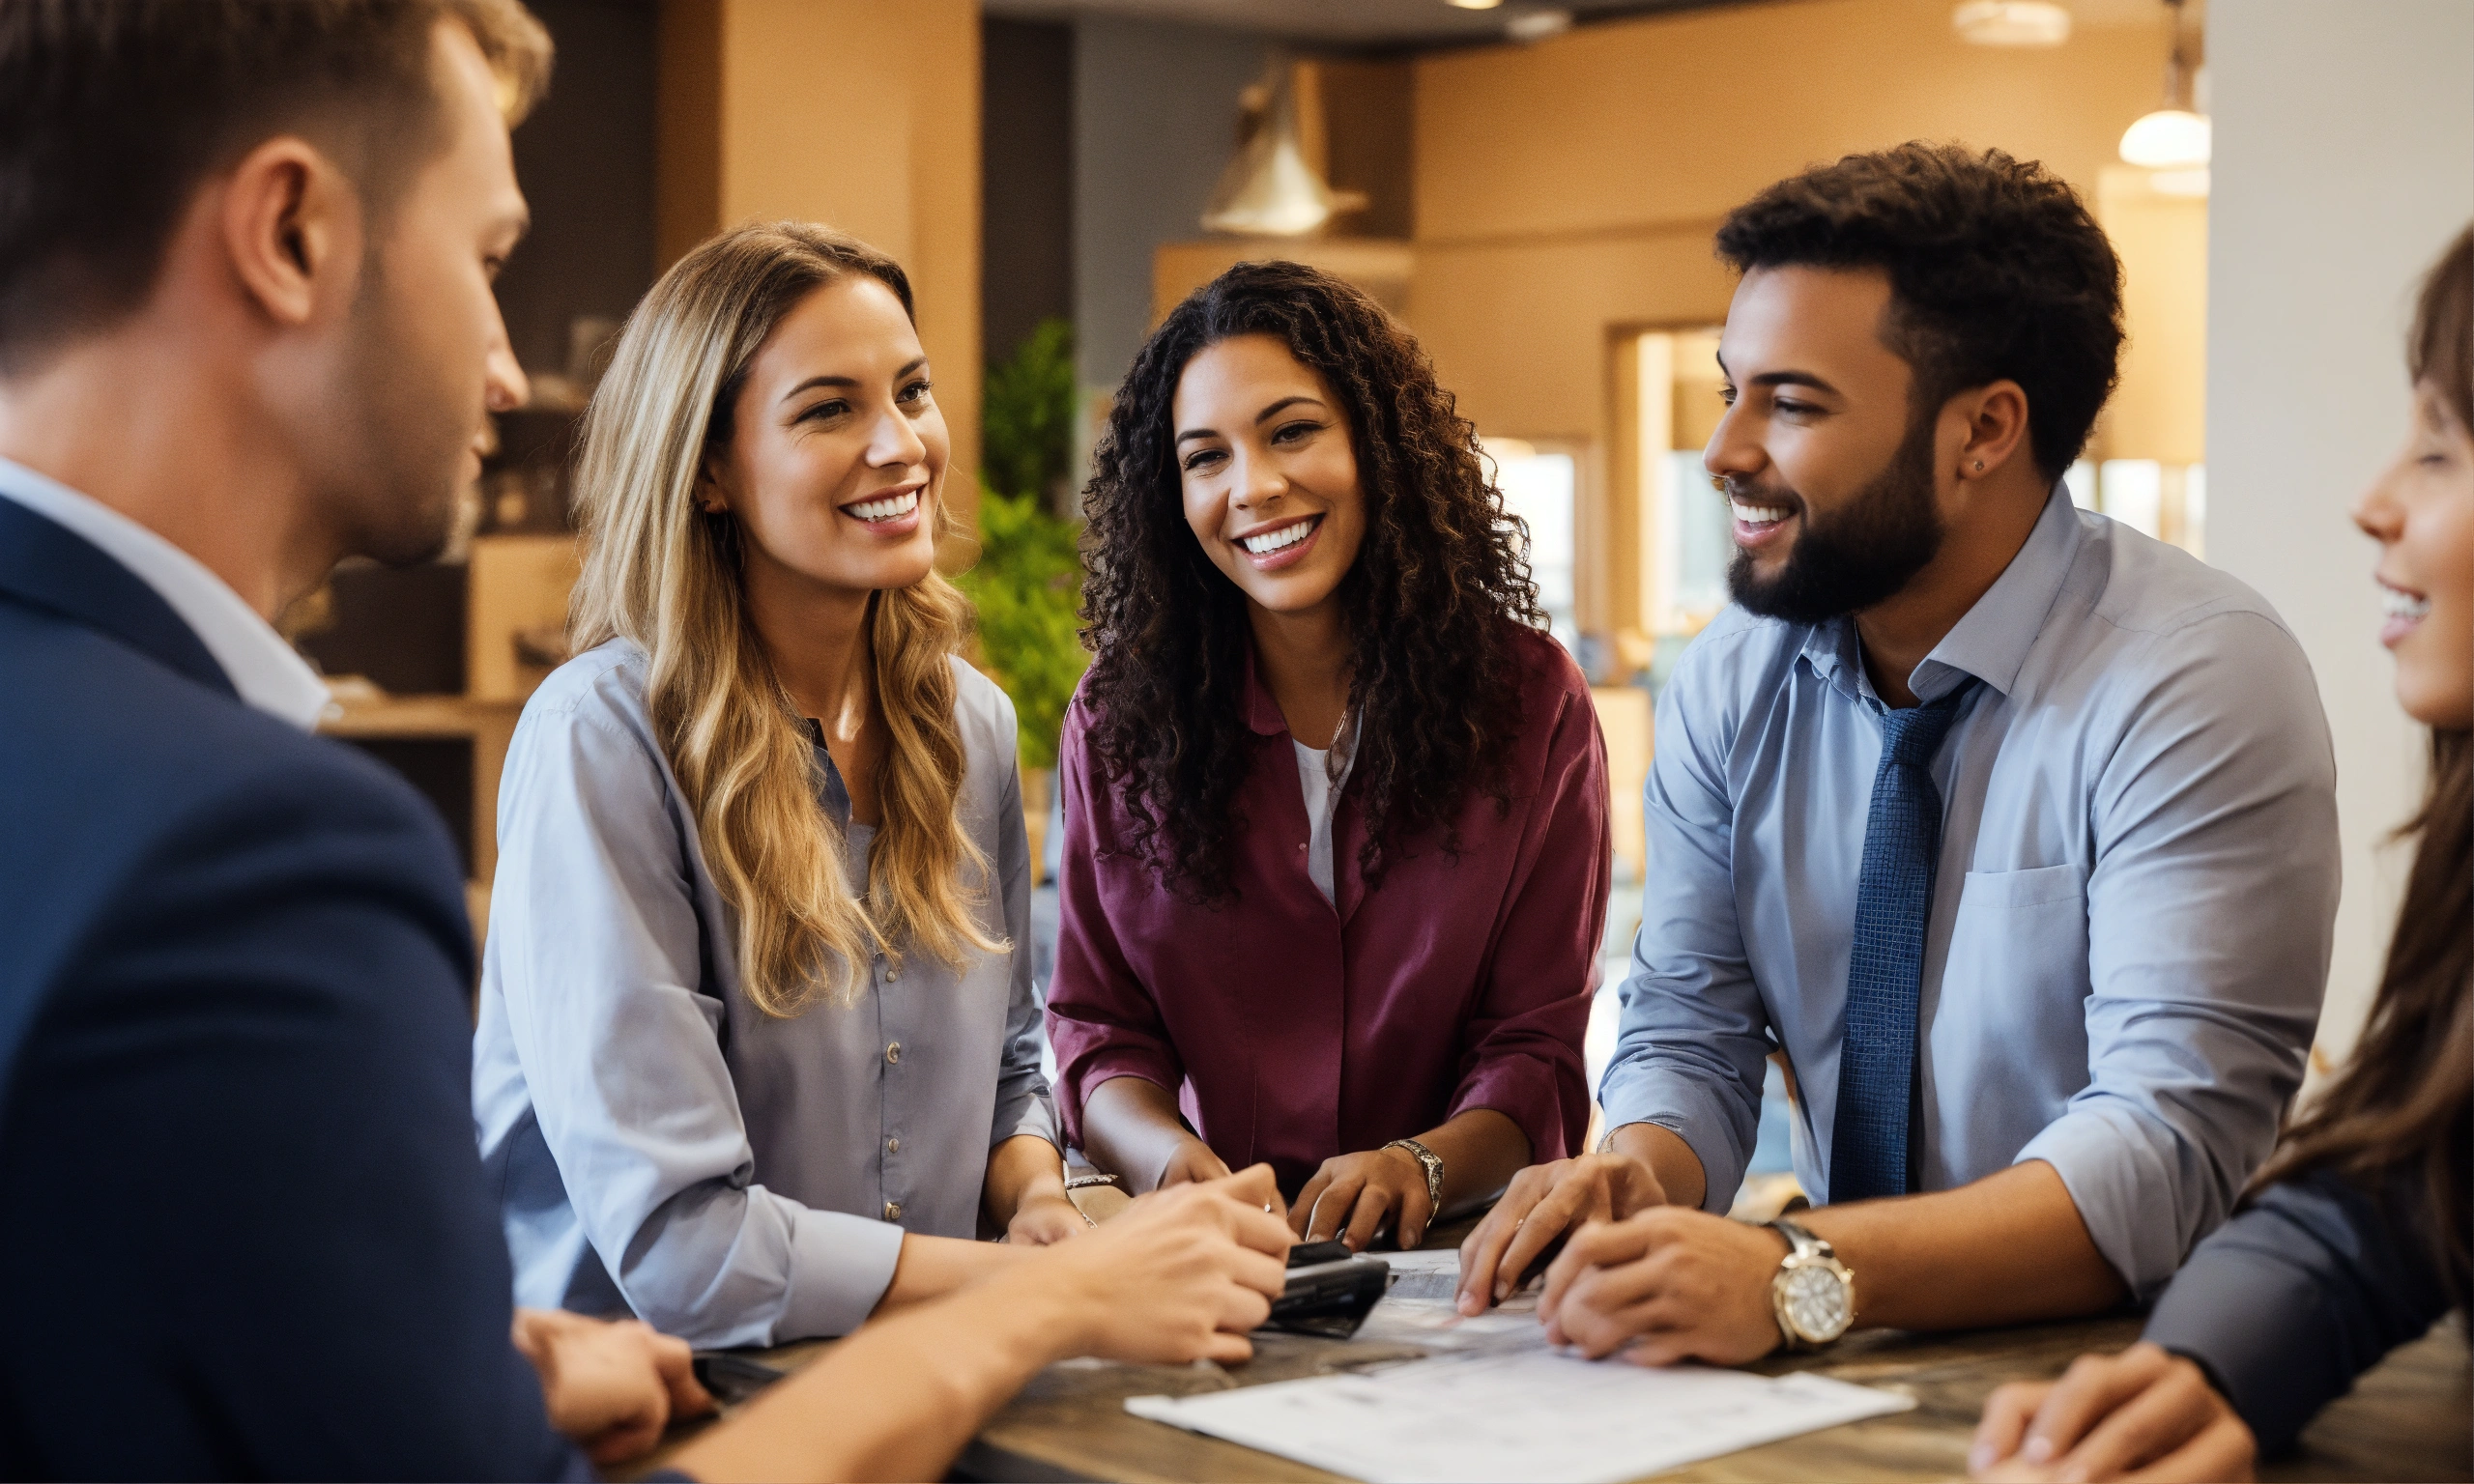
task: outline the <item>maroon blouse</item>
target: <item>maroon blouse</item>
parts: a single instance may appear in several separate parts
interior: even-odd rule
[[[1327,1158],[1423,1132],[1474,1106],[1497,1109],[1528,1133],[1533,1163],[1575,1153],[1589,1117],[1581,1049],[1610,883],[1609,800],[1604,747],[1584,676],[1551,637],[1521,630],[1523,726],[1510,760],[1509,815],[1483,793],[1463,805],[1456,859],[1440,850],[1439,836],[1415,839],[1376,891],[1366,890],[1357,862],[1365,832],[1356,775],[1346,780],[1334,819],[1335,909],[1308,876],[1309,826],[1292,740],[1277,703],[1248,667],[1246,697],[1256,748],[1236,806],[1250,823],[1234,840],[1236,899],[1204,909],[1163,890],[1145,864],[1100,849],[1126,836],[1122,798],[1100,785],[1083,742],[1090,719],[1079,696],[1066,718],[1060,763],[1064,814],[1060,940],[1046,1010],[1067,1138],[1080,1148],[1085,1099],[1103,1081],[1131,1074],[1174,1091],[1193,1128],[1233,1168],[1266,1160],[1292,1192]]]

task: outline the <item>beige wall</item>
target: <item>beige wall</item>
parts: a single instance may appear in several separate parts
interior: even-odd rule
[[[1408,314],[1466,409],[1486,431],[1524,437],[1601,437],[1606,427],[1605,339],[1609,326],[1709,323],[1722,318],[1731,285],[1707,245],[1717,219],[1757,189],[1812,162],[1916,137],[1958,139],[2045,160],[2090,196],[2125,125],[2155,103],[2166,39],[2164,10],[2132,24],[2083,24],[2063,48],[2029,51],[1973,47],[1951,32],[1949,0],[1792,0],[1581,29],[1535,46],[1488,48],[1422,59],[1416,73],[1417,268]]]
[[[937,399],[954,433],[954,507],[965,516],[976,510],[980,388],[979,31],[977,4],[964,0],[663,0],[659,109],[658,238],[665,264],[721,226],[764,218],[816,219],[858,236],[902,261],[914,282],[921,338],[933,361]]]

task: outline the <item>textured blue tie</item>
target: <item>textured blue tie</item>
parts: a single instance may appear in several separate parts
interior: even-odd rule
[[[1939,853],[1942,803],[1929,769],[1971,685],[1964,685],[1930,704],[1883,713],[1883,748],[1873,786],[1859,871],[1831,1153],[1828,1199],[1833,1202],[1904,1194],[1909,1188],[1910,1110],[1920,976]]]

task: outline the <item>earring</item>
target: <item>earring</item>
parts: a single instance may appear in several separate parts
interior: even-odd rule
[[[1980,472],[1984,470],[1984,464],[1982,460],[1974,461],[1973,468],[1975,471]]]

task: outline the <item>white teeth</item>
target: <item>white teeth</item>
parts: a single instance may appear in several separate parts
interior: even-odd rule
[[[1315,520],[1309,519],[1259,535],[1244,538],[1242,543],[1249,552],[1255,555],[1264,555],[1283,549],[1305,539],[1315,528]]]
[[[847,512],[862,520],[875,521],[891,519],[909,514],[918,508],[919,498],[918,491],[911,491],[896,497],[845,507]]]
[[[2418,620],[2428,615],[2431,606],[2429,599],[2381,585],[2382,611],[2387,617]]]
[[[1787,509],[1748,504],[1740,500],[1730,499],[1730,506],[1735,519],[1746,525],[1763,526],[1773,524],[1787,517],[1791,512]]]

